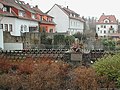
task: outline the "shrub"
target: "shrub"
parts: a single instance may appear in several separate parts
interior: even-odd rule
[[[108,57],[102,57],[104,58],[100,59],[93,64],[93,67],[96,71],[99,76],[107,76],[109,82],[111,83],[111,82],[120,84],[119,82],[120,74],[120,53],[113,55],[106,56]]]

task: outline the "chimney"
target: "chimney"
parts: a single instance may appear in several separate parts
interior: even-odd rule
[[[28,2],[26,5],[29,9],[30,7],[29,3]]]
[[[38,5],[34,6],[37,8],[38,8]]]
[[[67,8],[68,10],[68,5]]]
[[[105,15],[103,12],[102,15]]]

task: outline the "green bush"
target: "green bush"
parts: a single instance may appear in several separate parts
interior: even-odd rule
[[[118,53],[118,54],[106,56],[104,58],[100,59],[93,64],[93,67],[96,71],[99,76],[107,76],[110,82],[113,81],[118,84],[119,88],[120,86],[120,53]]]

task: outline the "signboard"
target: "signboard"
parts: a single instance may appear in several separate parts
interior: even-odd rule
[[[71,53],[71,61],[82,61],[82,53]]]

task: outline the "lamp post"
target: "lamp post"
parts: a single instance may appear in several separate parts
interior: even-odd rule
[[[96,32],[95,37],[96,41],[98,38],[98,34]]]
[[[98,38],[98,34],[96,32],[95,37],[95,43],[94,47],[96,50],[97,44],[96,46]]]

